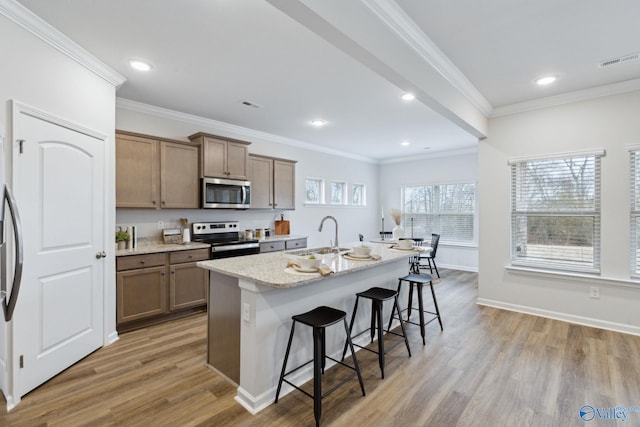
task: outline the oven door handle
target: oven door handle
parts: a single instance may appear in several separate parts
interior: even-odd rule
[[[243,244],[226,245],[216,246],[212,246],[212,251],[215,252],[234,250],[257,248],[259,247],[259,243],[247,243]]]

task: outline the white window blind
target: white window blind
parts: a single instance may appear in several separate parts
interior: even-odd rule
[[[631,212],[630,216],[631,234],[631,277],[640,278],[640,148],[631,150],[630,156],[631,160],[630,170],[631,190]]]
[[[402,225],[405,231],[405,236],[420,237],[430,239],[432,233],[441,234],[441,242],[466,244],[475,243],[475,232],[476,192],[474,183],[457,184],[406,186],[402,187]]]
[[[520,160],[511,164],[512,200],[512,234],[511,257],[513,265],[519,265],[582,272],[598,272],[600,267],[600,172],[601,154],[577,154],[558,158]]]

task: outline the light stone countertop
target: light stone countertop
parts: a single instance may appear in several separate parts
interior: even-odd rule
[[[290,253],[298,251],[274,252],[213,260],[201,261],[197,263],[199,267],[240,279],[248,280],[257,284],[275,288],[291,288],[377,266],[396,261],[403,258],[408,260],[416,251],[391,249],[388,244],[372,243],[372,254],[381,255],[381,260],[348,260],[343,256],[344,252],[338,254],[316,255],[323,257],[325,264],[329,265],[335,273],[327,276],[321,276],[317,273],[302,273],[292,274],[284,271],[288,262],[296,257]],[[341,246],[349,248],[359,244],[358,242]]]
[[[262,239],[258,239],[260,243],[282,241],[300,239],[304,239],[308,238],[308,236],[300,235],[294,235],[291,234],[287,235],[273,235],[269,237],[263,237]]]
[[[134,249],[117,250],[116,255],[117,257],[122,256],[137,255],[168,252],[196,249],[210,248],[209,244],[197,242],[193,242],[184,244],[166,244],[156,241],[148,241],[150,242],[139,243],[138,247]]]

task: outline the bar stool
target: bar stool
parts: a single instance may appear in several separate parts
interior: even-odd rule
[[[433,286],[433,279],[431,275],[420,273],[419,267],[419,258],[417,257],[412,261],[409,274],[399,279],[397,292],[399,293],[403,282],[408,282],[410,286],[408,300],[408,307],[401,312],[407,311],[408,316],[406,322],[420,326],[423,345],[425,345],[425,326],[433,321],[437,319],[440,325],[441,331],[443,330],[443,326]],[[435,312],[428,311],[424,309],[423,298],[423,287],[426,283],[430,287],[435,308]],[[419,324],[410,320],[411,310],[416,309],[413,305],[413,293],[415,287],[417,290],[419,318]],[[425,322],[425,313],[432,315],[434,316]],[[401,325],[404,320],[400,314],[398,317],[401,322]],[[389,327],[394,317],[389,320]]]
[[[356,375],[359,381],[363,396],[365,396],[365,389],[347,326],[345,312],[330,307],[320,306],[308,312],[294,316],[288,343],[278,384],[275,401],[277,404],[283,381],[310,397],[314,400],[314,415],[317,427],[321,416],[321,399],[327,396]],[[294,333],[296,321],[313,328],[313,359],[285,373]],[[325,328],[339,322],[343,321],[345,332],[347,336],[345,345],[349,345],[351,349],[354,367],[348,365],[331,357],[326,355],[325,336]],[[346,367],[355,371],[352,375],[340,382],[327,392],[322,394],[321,374],[324,374],[325,362],[327,358]],[[307,365],[313,361],[313,396],[307,392],[286,379],[286,376]]]
[[[385,355],[382,313],[383,302],[394,298],[394,303],[391,315],[392,319],[394,309],[400,317],[398,301],[398,292],[388,289],[377,287],[373,287],[363,292],[357,293],[349,330],[349,334],[352,333],[359,301],[360,297],[372,300],[372,307],[370,331],[371,343],[374,340],[376,328],[378,333],[378,352],[357,344],[353,345],[374,353],[378,354],[379,363],[382,378],[384,378]],[[402,334],[398,334],[390,331],[391,320],[386,332],[404,338],[408,353],[411,358],[411,351],[402,321],[400,324]],[[366,330],[351,336],[351,340],[367,332]],[[388,350],[389,351],[401,344],[401,340]],[[347,348],[346,343],[343,352],[343,360],[346,354]]]

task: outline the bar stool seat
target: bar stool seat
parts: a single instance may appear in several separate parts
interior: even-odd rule
[[[363,382],[346,321],[346,312],[325,306],[321,306],[302,314],[292,316],[292,324],[288,343],[278,384],[275,401],[277,404],[283,381],[300,391],[314,400],[314,415],[317,427],[321,417],[321,400],[351,379],[357,375],[363,396],[366,396]],[[313,359],[287,372],[286,367],[290,351],[295,328],[297,322],[309,326],[313,329]],[[325,328],[341,321],[342,319],[347,339],[345,345],[350,345],[354,367],[326,355]],[[329,359],[354,371],[354,373],[343,380],[327,392],[322,395],[322,387],[321,376],[324,372],[326,359]],[[313,389],[313,395],[307,392],[286,379],[285,377],[312,362],[314,366]]]
[[[418,263],[416,261],[411,268],[411,272],[405,276],[399,279],[397,292],[400,293],[401,287],[403,282],[408,282],[410,286],[408,300],[408,305],[406,309],[401,310],[401,312],[407,311],[407,318],[406,322],[420,326],[423,345],[425,345],[425,326],[437,319],[440,325],[441,331],[443,330],[443,326],[433,285],[433,279],[431,275],[427,274],[419,273]],[[435,308],[435,312],[428,311],[424,309],[423,298],[423,288],[426,284],[430,287]],[[410,320],[411,312],[413,308],[419,310],[419,324]],[[418,303],[418,307],[413,307],[413,292],[415,287],[417,289]],[[434,316],[425,321],[425,313]],[[404,321],[401,314],[398,317],[402,324]],[[388,321],[390,326],[394,316]]]
[[[379,364],[381,371],[381,376],[384,380],[385,354],[403,342],[400,341],[390,348],[385,350],[384,341],[384,335],[382,315],[382,308],[383,302],[392,299],[394,300],[391,316],[392,319],[394,309],[400,317],[398,301],[397,296],[399,292],[389,289],[377,287],[373,287],[365,291],[356,293],[356,299],[348,333],[352,334],[359,301],[360,298],[366,298],[372,300],[372,307],[370,331],[371,343],[374,340],[376,329],[378,333],[378,352],[357,344],[353,345],[371,352],[378,354]],[[403,338],[410,358],[411,352],[408,340],[404,329],[404,325],[400,322],[402,334],[398,334],[390,331],[391,320],[386,332]],[[351,336],[351,340],[367,332],[366,330]],[[347,348],[346,343],[343,352],[343,360],[346,354]]]

